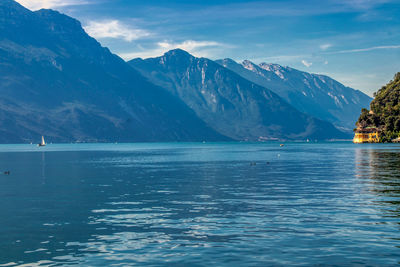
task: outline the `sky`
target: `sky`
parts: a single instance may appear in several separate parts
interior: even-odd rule
[[[126,60],[138,57],[146,58],[159,56],[171,49],[181,48],[196,56],[214,59],[231,58],[239,62],[246,59],[258,63],[275,63],[309,72],[327,75],[350,87],[360,90],[370,95],[392,79],[396,72],[400,72],[400,0],[267,0],[261,1],[225,0],[55,0],[16,0],[33,11],[42,8],[54,9],[80,20],[87,33],[96,39],[103,45]]]

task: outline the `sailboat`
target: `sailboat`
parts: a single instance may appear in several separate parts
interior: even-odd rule
[[[44,141],[44,136],[42,136],[42,140],[41,143],[38,144],[38,147],[45,146],[46,146],[45,139]]]

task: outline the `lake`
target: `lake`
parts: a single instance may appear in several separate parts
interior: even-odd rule
[[[277,143],[179,143],[161,144],[53,144],[40,148],[33,145],[0,145],[0,266],[59,266],[63,265],[104,266],[144,265],[149,266],[206,266],[212,264],[216,266],[314,265],[397,265],[400,261],[400,145],[388,144],[355,145],[344,143],[285,143],[284,148]],[[10,175],[2,174],[9,169]]]

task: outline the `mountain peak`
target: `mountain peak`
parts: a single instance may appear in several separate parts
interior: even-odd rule
[[[188,62],[189,62],[193,61],[195,57],[190,54],[184,50],[178,48],[169,51],[164,54],[163,56],[152,59],[158,61],[163,65],[167,64],[168,62],[171,63],[173,62],[178,65],[183,66]]]
[[[1,0],[0,3],[0,7],[18,8],[24,8],[24,7],[15,1],[13,0]]]
[[[223,62],[232,63],[236,63],[236,64],[238,63],[234,60],[230,58],[224,58],[226,59],[219,60],[217,61]]]
[[[22,17],[19,19],[22,19],[26,16],[30,16],[33,12],[16,2],[12,0],[0,0],[0,22],[2,23],[6,23],[8,19],[18,16]]]
[[[259,66],[248,60],[244,60],[241,65],[246,69],[251,71],[253,72],[260,73],[259,68]]]
[[[260,67],[265,70],[269,71],[273,71],[285,69],[284,67],[278,64],[271,63],[267,63],[263,62],[264,63],[260,63],[259,66]]]
[[[254,63],[249,60],[244,60],[242,63],[247,65],[252,64],[254,65]]]
[[[171,50],[165,53],[164,56],[171,57],[194,57],[191,54],[184,50],[179,48],[177,48],[172,50]]]
[[[39,10],[34,12],[37,16],[51,24],[51,28],[54,29],[56,25],[58,29],[59,30],[71,32],[75,32],[82,33],[83,30],[80,22],[77,20],[73,18],[54,10],[50,9],[41,9]]]
[[[244,60],[242,63],[243,66],[248,69],[254,69],[257,65],[252,62],[249,60]]]

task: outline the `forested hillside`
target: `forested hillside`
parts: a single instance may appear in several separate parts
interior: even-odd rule
[[[400,72],[395,75],[394,79],[384,86],[376,93],[374,95],[374,99],[371,103],[370,110],[362,109],[361,114],[357,122],[357,126],[361,128],[372,127],[378,128],[381,132],[381,141],[386,142],[398,137],[400,134]]]

